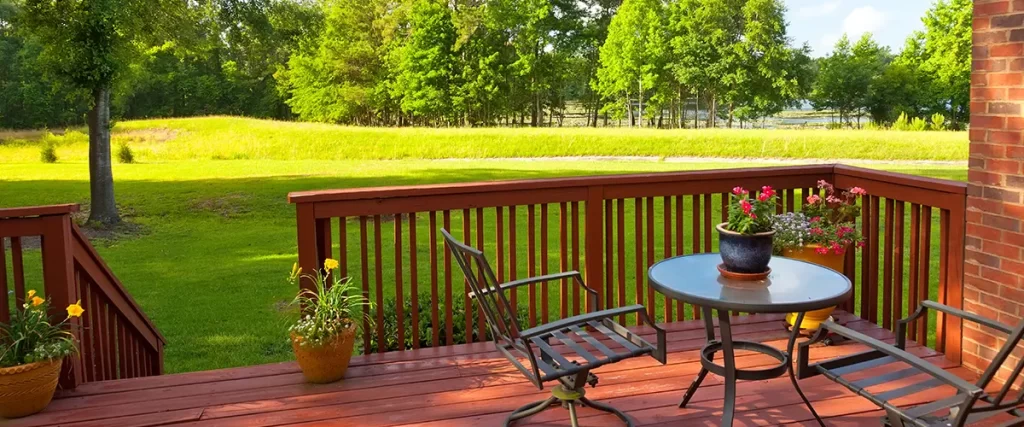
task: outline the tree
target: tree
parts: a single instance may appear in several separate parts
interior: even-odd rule
[[[798,82],[791,70],[794,54],[788,46],[784,16],[784,7],[779,0],[748,0],[742,9],[742,36],[736,46],[735,69],[726,76],[726,97],[729,101],[729,111],[728,126],[732,127],[734,115],[738,115],[743,120],[752,120],[776,114],[782,111],[798,94]]]
[[[74,86],[90,92],[92,104],[88,114],[91,209],[89,221],[107,224],[118,223],[120,219],[115,202],[110,155],[110,96],[113,85],[140,45],[162,44],[161,36],[168,33],[162,30],[175,27],[183,3],[170,0],[25,0],[23,22],[26,33],[43,47],[40,57],[48,72],[69,80]]]
[[[921,68],[927,73],[934,76],[937,87],[935,92],[944,98],[948,109],[947,114],[951,119],[953,128],[959,128],[960,124],[966,122],[969,116],[970,86],[972,42],[972,24],[973,0],[940,0],[926,14],[923,19],[926,29],[924,40],[924,47],[926,58]]]
[[[597,73],[598,81],[595,89],[607,98],[612,98],[616,109],[621,106],[629,117],[630,126],[637,121],[637,116],[644,117],[645,88],[648,92],[657,84],[662,75],[664,47],[666,39],[662,22],[662,3],[658,0],[625,0],[610,23],[608,36],[600,52],[600,67]],[[637,94],[638,104],[638,115],[633,114],[631,93]],[[638,124],[643,127],[642,118]]]
[[[869,89],[873,79],[882,72],[889,58],[888,50],[877,45],[872,39],[870,34],[865,34],[853,47],[845,35],[838,41],[833,52],[821,60],[819,74],[811,94],[811,102],[817,110],[831,109],[837,111],[841,122],[851,124],[854,112],[859,123],[861,113],[869,107]]]
[[[454,111],[451,99],[455,73],[456,62],[453,50],[456,38],[455,28],[452,23],[450,11],[446,1],[432,0],[414,0],[410,16],[410,31],[406,45],[397,53],[399,57],[394,95],[401,98],[401,107],[403,111],[419,118],[432,118],[435,124],[446,119],[450,124]]]

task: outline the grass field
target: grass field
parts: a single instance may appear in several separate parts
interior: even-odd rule
[[[187,121],[128,122],[118,124],[119,139],[133,131],[139,145],[140,164],[114,164],[115,185],[119,204],[128,221],[138,225],[138,230],[116,239],[96,242],[100,253],[169,340],[165,365],[170,373],[287,360],[292,357],[285,339],[287,316],[281,312],[282,303],[292,298],[295,289],[284,280],[296,256],[294,208],[285,201],[289,191],[370,186],[734,167],[750,165],[739,162],[676,163],[641,161],[487,160],[366,160],[374,149],[365,147],[356,159],[338,160],[334,155],[309,160],[316,152],[330,153],[328,134],[399,132],[390,130],[343,128],[216,118]],[[31,134],[21,142],[0,142],[0,207],[88,201],[88,176],[84,143],[75,142],[59,147],[60,163],[47,165],[38,162],[38,141]],[[964,167],[933,165],[876,165],[890,170],[960,180],[967,174]],[[305,140],[308,126],[308,140],[318,148],[292,152],[293,160],[270,160],[282,154],[273,151],[287,140]],[[268,127],[269,136],[256,129],[217,131],[212,124],[218,121]],[[212,160],[219,152],[276,153],[247,160]],[[162,142],[145,138],[168,132],[170,122],[183,124]],[[421,139],[402,137],[411,152],[418,152]],[[225,138],[233,132],[248,134],[233,145]],[[202,141],[205,134],[218,135],[220,144]],[[344,141],[336,141],[339,150],[357,152]],[[461,153],[453,138],[449,140],[449,153]],[[924,149],[909,154],[928,158],[931,153]],[[533,147],[530,152],[542,154],[547,147]],[[530,137],[515,143],[526,148]],[[442,131],[407,131],[441,135]],[[192,150],[191,154],[175,153],[177,149]],[[455,133],[486,131],[459,130]]]
[[[847,130],[676,130],[560,128],[523,129],[493,128],[472,129],[364,128],[306,123],[291,123],[227,117],[119,122],[114,129],[114,143],[128,143],[142,162],[180,160],[285,160],[308,159],[331,160],[443,159],[454,158],[524,158],[570,156],[615,156],[896,160],[966,161],[968,154],[967,132],[914,132]],[[38,146],[41,135],[23,132],[6,137],[0,132],[0,141],[6,140],[4,157],[7,161],[34,162],[39,160]],[[73,130],[63,135],[48,138],[56,144],[58,157],[67,160],[86,160],[87,135],[80,130]]]

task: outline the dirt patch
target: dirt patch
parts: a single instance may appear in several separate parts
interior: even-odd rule
[[[162,143],[173,139],[178,136],[179,131],[175,129],[165,128],[154,128],[150,129],[144,129],[124,131],[116,133],[112,136],[120,141],[129,142],[153,142]]]
[[[226,218],[233,218],[249,212],[250,208],[246,204],[251,198],[249,194],[236,193],[218,197],[197,199],[193,200],[189,203],[189,210],[193,212],[208,212],[216,214]]]
[[[0,131],[0,144],[10,141],[21,140],[31,141],[40,140],[46,136],[48,132],[59,137],[64,134],[66,130],[52,130],[48,131],[42,130],[8,130],[6,131]]]
[[[72,213],[72,219],[91,243],[98,246],[108,245],[116,241],[136,238],[147,233],[145,227],[132,221],[136,214],[133,208],[122,206],[118,206],[122,221],[114,225],[107,225],[87,223],[89,212],[87,202],[81,205],[84,210]],[[23,250],[37,250],[41,248],[41,239],[37,237],[24,237],[21,241]],[[11,243],[9,239],[4,239],[5,249],[10,249]]]

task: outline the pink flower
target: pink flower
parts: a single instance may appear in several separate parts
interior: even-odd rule
[[[866,244],[862,241],[860,242],[858,242],[856,246],[859,248],[863,248],[865,245]]]
[[[819,247],[815,249],[816,253],[821,254],[819,255],[824,255],[828,254],[829,250],[829,248],[825,247]]]
[[[758,200],[762,202],[766,202],[771,198],[771,194],[767,193],[762,193],[758,195]]]
[[[824,180],[819,180],[816,186],[820,189],[824,189],[829,192],[835,191],[834,190],[834,188],[831,184]]]
[[[826,202],[835,204],[836,203],[840,203],[843,201],[842,200],[834,196],[830,195],[826,197]]]
[[[747,215],[752,219],[757,219],[757,215],[755,213],[751,212],[747,213]]]
[[[852,194],[859,196],[863,196],[867,195],[867,191],[860,187],[853,187],[848,191]]]
[[[770,186],[763,186],[762,189],[762,194],[768,196],[766,197],[770,198],[776,195],[776,191]]]
[[[806,198],[807,203],[809,204],[813,204],[817,203],[822,199],[817,195],[811,195]]]
[[[846,235],[854,231],[852,228],[846,226],[842,226],[837,229],[837,237],[841,239]]]
[[[815,227],[810,229],[810,234],[812,235],[819,236],[824,234],[823,230],[821,228]]]
[[[732,188],[732,193],[735,195],[740,196],[745,195],[749,193],[748,190],[745,189],[739,186]]]
[[[754,207],[752,205],[748,200],[744,199],[740,201],[740,205],[743,211],[743,213],[749,215]]]
[[[821,219],[821,217],[817,216],[810,218],[809,222],[812,223],[816,223],[820,221]]]

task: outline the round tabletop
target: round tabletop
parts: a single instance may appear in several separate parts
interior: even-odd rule
[[[722,277],[717,268],[722,261],[718,253],[709,253],[675,257],[658,262],[648,269],[648,276],[654,289],[669,297],[697,305],[720,309],[757,313],[781,313],[810,311],[835,306],[849,298],[852,288],[850,280],[845,276],[831,269],[804,261],[775,256],[770,261],[771,272],[768,278],[760,282],[738,281]]]

